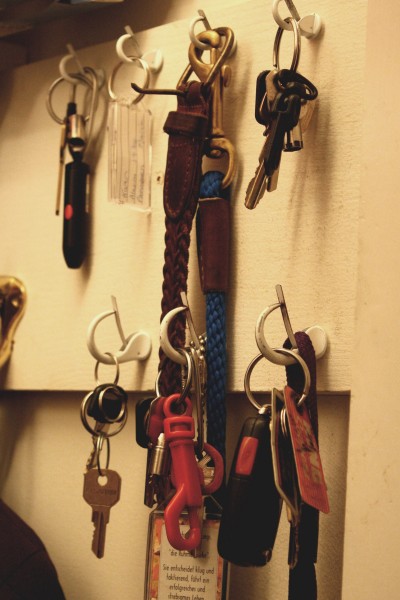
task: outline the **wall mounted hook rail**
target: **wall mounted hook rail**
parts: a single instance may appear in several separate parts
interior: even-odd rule
[[[102,313],[96,316],[90,324],[87,333],[87,344],[89,351],[96,360],[105,364],[111,364],[127,362],[135,360],[146,360],[150,354],[152,346],[150,336],[144,331],[140,330],[126,337],[125,336],[122,327],[119,312],[116,301],[116,297],[111,297],[113,309]],[[115,316],[117,328],[123,344],[117,352],[101,352],[98,348],[95,341],[95,332],[100,322],[111,315]]]
[[[301,18],[292,0],[284,0],[291,15],[296,21],[298,24],[301,35],[309,39],[316,38],[322,30],[322,18],[316,13],[312,13]],[[292,28],[291,24],[283,19],[282,18],[279,13],[279,5],[283,0],[273,0],[272,7],[272,13],[275,20],[279,27],[290,31]]]

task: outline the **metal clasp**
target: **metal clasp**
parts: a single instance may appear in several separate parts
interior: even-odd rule
[[[233,144],[225,135],[223,125],[223,89],[229,85],[231,77],[231,67],[225,63],[233,51],[235,38],[232,30],[225,26],[199,33],[197,37],[202,44],[207,44],[210,55],[210,63],[205,63],[202,59],[204,50],[192,43],[189,48],[189,59],[190,67],[181,79],[178,86],[185,81],[192,71],[197,75],[204,86],[211,86],[211,116],[208,137],[206,141],[206,156],[212,158],[220,158],[225,154],[228,158],[228,167],[221,186],[225,188],[230,185],[233,180],[236,170],[235,150]]]

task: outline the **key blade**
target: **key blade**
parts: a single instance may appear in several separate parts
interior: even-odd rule
[[[94,529],[92,545],[92,550],[98,559],[104,557],[105,543],[106,531],[106,527],[109,521],[110,508],[102,507],[98,509],[93,509],[92,520],[94,525]]]
[[[264,170],[264,165],[260,164],[256,171],[255,175],[248,185],[246,192],[245,203],[245,207],[249,209],[254,209],[257,205],[263,196],[265,192],[266,186],[266,178]]]

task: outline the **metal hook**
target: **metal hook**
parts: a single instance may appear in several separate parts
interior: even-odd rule
[[[322,18],[316,13],[312,13],[301,18],[292,0],[284,0],[293,18],[298,24],[300,34],[307,38],[316,38],[319,34],[322,28]],[[279,27],[283,29],[290,30],[290,26],[286,18],[284,21],[279,14],[279,5],[282,0],[273,0],[272,9],[272,13],[275,20]]]
[[[106,364],[111,364],[127,362],[134,360],[145,360],[150,355],[151,349],[151,340],[149,335],[144,331],[140,330],[125,338],[122,328],[118,309],[115,296],[111,297],[114,310],[104,312],[96,316],[90,324],[87,333],[87,345],[90,352],[95,359],[100,362]],[[118,351],[113,353],[101,352],[97,347],[95,340],[95,332],[97,327],[101,321],[111,315],[115,315],[117,326],[122,342],[122,346]]]
[[[297,349],[297,346],[292,328],[290,322],[288,313],[281,286],[277,284],[276,289],[279,302],[269,306],[261,313],[257,320],[255,334],[256,342],[259,349],[263,356],[273,363],[284,366],[295,364],[295,359],[288,355],[270,347],[266,340],[264,332],[264,327],[266,319],[276,308],[281,308],[283,320],[284,320],[287,335],[292,345],[292,351]],[[313,326],[303,330],[309,335],[315,351],[316,359],[320,358],[325,354],[327,347],[327,335],[323,328],[319,326]]]

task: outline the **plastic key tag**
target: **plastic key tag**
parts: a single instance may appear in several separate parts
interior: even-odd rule
[[[165,529],[163,510],[157,509],[150,514],[149,523],[145,588],[144,600],[169,600],[173,598],[188,598],[192,600],[224,600],[226,596],[227,564],[217,553],[217,541],[220,521],[218,516],[209,516],[203,520],[202,537],[201,546],[195,558],[190,552],[175,549],[169,544]],[[183,514],[181,518],[181,525],[182,531],[188,528],[188,518]]]
[[[299,522],[300,514],[299,502],[300,498],[291,440],[288,432],[284,431],[282,427],[282,418],[284,421],[285,415],[284,410],[285,406],[283,394],[276,389],[272,390],[271,408],[272,412],[271,419],[271,444],[275,485],[280,495],[284,501],[290,514],[290,520],[294,526]]]
[[[133,104],[123,100],[109,102],[108,121],[108,193],[109,201],[121,205],[126,205],[143,212],[151,212],[151,157],[152,153],[151,140],[152,114],[141,104]]]
[[[298,408],[297,403],[299,397],[293,389],[287,386],[284,388],[284,399],[288,417],[289,428],[291,437],[301,497],[303,501],[316,509],[325,513],[329,512],[329,504],[324,476],[318,447],[311,423],[307,407],[303,404]]]

